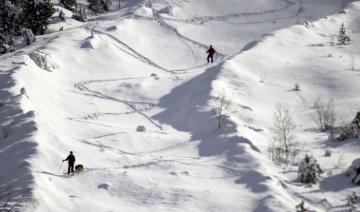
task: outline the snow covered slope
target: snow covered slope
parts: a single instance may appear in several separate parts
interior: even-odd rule
[[[350,56],[354,57],[356,69],[360,69],[359,48],[359,3],[337,0],[226,0],[222,1],[210,0],[137,0],[125,2],[121,10],[95,17],[84,24],[69,20],[50,26],[53,32],[38,38],[36,43],[17,52],[0,57],[1,100],[6,103],[0,110],[0,126],[8,126],[12,121],[11,136],[0,140],[0,157],[9,171],[1,171],[2,183],[27,188],[36,204],[26,206],[23,211],[207,211],[291,211],[303,199],[316,211],[341,211],[345,203],[343,199],[355,189],[341,173],[344,169],[332,168],[342,154],[346,165],[356,158],[360,147],[354,142],[338,145],[327,142],[326,135],[317,132],[311,118],[311,103],[319,96],[334,99],[337,111],[350,119],[359,108],[358,83],[359,73],[350,69]],[[306,186],[296,181],[296,167],[277,168],[267,157],[267,148],[271,139],[272,116],[278,103],[285,103],[289,105],[297,124],[298,139],[305,143],[304,152],[316,155],[326,171],[320,183],[313,186]],[[218,130],[213,111],[214,98],[224,95],[233,101],[222,128]],[[85,173],[70,178],[64,174],[66,168],[62,161],[70,150],[74,151],[78,163],[85,165]],[[349,46],[339,46],[333,43],[341,22],[345,23],[353,40]],[[218,51],[215,64],[207,64],[205,51],[211,43]],[[326,147],[333,148],[334,154],[330,159],[322,157]],[[296,83],[300,84],[301,92],[291,91]],[[55,32],[62,24],[65,31]],[[39,58],[47,64],[39,63]]]

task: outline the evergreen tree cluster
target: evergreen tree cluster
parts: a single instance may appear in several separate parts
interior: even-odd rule
[[[19,17],[19,11],[17,7],[13,5],[10,1],[4,0],[0,0],[0,33],[5,36],[11,34],[15,34],[13,33],[17,30],[16,27],[18,25]]]
[[[49,19],[53,14],[55,11],[52,4],[51,4],[50,0],[26,0],[23,5],[22,16],[22,22],[24,25],[24,27],[32,30],[34,34],[38,35],[39,34],[44,34],[47,29],[47,27],[49,23]]]
[[[30,29],[34,35],[44,34],[47,29],[49,23],[49,19],[55,11],[52,4],[49,0],[0,0],[0,54],[8,52],[14,51],[14,36],[20,36],[23,32],[27,32],[28,35]]]
[[[85,10],[86,9],[81,8],[79,9],[75,9],[73,15],[72,14],[72,19],[74,19],[81,22],[85,22],[87,18],[87,14]]]
[[[109,11],[112,4],[111,0],[87,0],[89,4],[89,9],[95,12],[95,13],[99,13]]]
[[[59,1],[64,7],[65,8],[72,11],[76,8],[77,4],[77,1],[75,0],[61,0]]]

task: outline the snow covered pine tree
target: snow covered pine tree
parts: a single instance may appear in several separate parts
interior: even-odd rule
[[[316,159],[312,156],[306,155],[303,161],[301,161],[298,168],[298,172],[299,180],[303,183],[316,183],[321,173],[323,173],[322,169],[321,169],[319,164],[318,164]]]
[[[16,24],[18,20],[18,14],[19,14],[18,10],[10,1],[6,0],[0,0],[0,54],[2,54],[15,51],[14,42],[13,36],[18,29],[17,25]]]
[[[86,0],[88,1],[90,10],[94,11],[96,13],[100,12],[104,12],[109,11],[112,4],[111,0]]]
[[[65,8],[72,11],[76,8],[77,2],[76,0],[61,0],[59,1],[64,7]]]
[[[34,34],[36,35],[40,34],[44,34],[47,29],[47,27],[49,23],[49,19],[53,14],[55,11],[52,4],[49,0],[28,0],[23,3],[23,7],[22,20],[25,28],[30,29],[31,29]]]
[[[340,45],[344,45],[348,42],[350,42],[350,37],[347,35],[346,34],[345,26],[344,23],[342,23],[339,30],[338,40]]]

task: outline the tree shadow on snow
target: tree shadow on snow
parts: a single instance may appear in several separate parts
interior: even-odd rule
[[[31,185],[33,182],[33,178],[28,160],[35,154],[37,145],[34,141],[33,134],[37,129],[34,120],[34,114],[31,110],[25,114],[20,105],[21,98],[25,98],[20,94],[16,96],[6,90],[13,87],[15,87],[15,82],[12,76],[17,68],[12,69],[7,71],[0,71],[0,103],[1,101],[0,109],[0,162],[1,166],[0,179],[0,187],[5,188],[11,186],[14,192],[18,191],[25,195],[31,195]]]
[[[268,187],[264,184],[263,183],[271,179],[271,178],[267,176],[263,176],[260,172],[254,171],[249,171],[249,172],[240,177],[239,179],[235,181],[235,183],[240,184],[246,184],[247,187],[253,192],[257,193],[264,192],[268,190]]]
[[[327,191],[336,192],[353,187],[355,187],[355,185],[351,183],[351,178],[346,176],[344,173],[339,173],[341,174],[334,175],[321,180],[320,185],[320,189],[323,191]]]
[[[167,95],[161,98],[158,106],[166,110],[152,117],[162,123],[170,125],[179,131],[190,132],[192,141],[200,141],[198,148],[199,155],[202,157],[219,156],[221,155],[225,156],[228,162],[236,162],[253,164],[252,168],[256,168],[257,162],[252,160],[248,150],[259,152],[259,149],[249,140],[243,137],[237,135],[237,125],[227,117],[225,118],[221,129],[217,129],[216,122],[213,111],[206,108],[209,101],[213,99],[211,95],[212,87],[212,82],[216,79],[220,72],[222,64],[218,65],[208,69],[202,74],[175,88]]]

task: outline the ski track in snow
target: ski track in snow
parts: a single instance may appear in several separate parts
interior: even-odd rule
[[[212,21],[218,21],[236,25],[257,24],[286,19],[296,17],[302,12],[303,8],[303,4],[301,0],[282,0],[285,4],[283,7],[275,9],[265,11],[253,12],[248,12],[232,13],[224,15],[218,16],[203,16],[183,19],[179,18],[172,18],[162,17],[160,12],[153,8],[152,4],[152,0],[148,0],[144,2],[144,6],[150,8],[153,12],[154,17],[148,17],[137,15],[128,15],[123,17],[126,18],[146,20],[153,20],[157,21],[161,23],[164,22],[164,26],[168,27],[172,30],[178,31],[176,29],[166,23],[165,21],[171,21],[189,24],[202,25]],[[237,23],[231,22],[229,20],[241,17],[261,16],[262,15],[273,14],[283,12],[292,9],[293,6],[296,10],[295,14],[285,17],[281,17],[259,21],[235,22]],[[198,43],[199,44],[202,46],[202,44]]]
[[[172,26],[166,23],[166,21],[174,21],[193,24],[204,24],[211,21],[221,21],[230,23],[229,20],[243,16],[254,16],[280,12],[284,11],[294,6],[298,6],[297,13],[288,17],[281,17],[273,19],[270,21],[295,17],[299,14],[302,9],[302,4],[300,0],[296,1],[284,0],[285,7],[266,11],[250,13],[234,13],[222,16],[213,16],[197,17],[189,19],[178,19],[164,18],[159,14],[157,10],[152,7],[151,1],[148,1],[144,4],[153,11],[154,16],[153,18],[138,16],[124,17],[124,19],[130,19],[134,21],[139,20],[144,20],[155,21],[168,31],[173,33],[182,40],[185,45],[191,50],[193,59],[197,62],[197,58],[189,43],[205,50],[209,47],[206,45],[186,37],[181,34]],[[159,129],[162,130],[161,125],[157,124],[152,118],[145,114],[143,110],[137,109],[135,105],[137,104],[149,106],[146,111],[150,110],[155,106],[153,103],[145,102],[127,101],[106,95],[98,91],[91,89],[87,86],[93,83],[131,80],[137,78],[124,78],[120,79],[90,80],[76,83],[73,85],[82,95],[105,99],[111,101],[119,102],[128,106],[132,111],[114,114],[96,113],[93,115],[124,115],[136,113],[144,117],[152,124]],[[114,41],[118,49],[137,59],[141,62],[167,72],[176,75],[186,73],[191,70],[203,67],[207,65],[200,65],[186,69],[170,70],[163,67],[137,51],[116,37],[108,33],[96,29],[98,22],[85,25],[86,30],[90,31],[92,38],[96,34],[105,36]],[[115,149],[111,146],[106,145],[85,140],[78,140],[81,142],[93,146],[102,150],[112,151],[122,155],[129,155],[139,157],[148,156],[158,158],[158,155],[154,156],[153,153],[159,153],[186,145],[186,143],[182,142],[155,150],[144,152],[133,153],[122,150],[118,148]],[[153,161],[146,163],[126,166],[126,168],[137,168],[162,163],[180,163],[191,166],[191,165],[204,166],[202,165],[191,163],[184,163],[177,158],[173,160],[165,159]],[[235,175],[225,175],[220,178],[229,177],[234,177],[239,176],[239,171],[228,167],[215,165],[209,165],[219,168],[238,173]],[[110,125],[107,125],[94,122],[85,121],[84,118],[79,119],[71,118],[71,120],[83,122],[91,124],[98,124],[103,126],[114,127]],[[218,53],[218,62],[213,64],[217,64],[232,56],[226,56],[222,53]],[[233,24],[244,24],[263,23],[271,20],[241,23],[231,23]],[[190,160],[198,159],[200,158],[190,158]],[[106,136],[113,136],[111,134]],[[104,137],[99,136],[100,139]]]
[[[225,21],[242,16],[253,16],[266,14],[280,12],[288,9],[295,5],[300,5],[297,10],[299,12],[287,18],[296,17],[302,9],[302,2],[299,0],[294,1],[286,0],[282,0],[286,3],[284,7],[267,11],[248,13],[235,13],[222,16],[214,16],[198,17],[184,20],[182,19],[174,19],[164,18],[152,6],[151,0],[149,0],[144,3],[145,6],[150,8],[153,12],[155,18],[149,18],[141,16],[134,16],[127,18],[132,20],[141,19],[152,20],[158,22],[160,25],[180,38],[183,42],[191,51],[195,61],[197,61],[196,56],[188,42],[205,50],[209,47],[206,45],[186,37],[179,33],[177,29],[166,23],[166,20],[183,22],[186,23],[198,23],[199,21],[203,24],[210,21]],[[141,102],[132,102],[123,100],[102,94],[101,92],[89,89],[86,85],[93,83],[99,82],[127,80],[132,78],[124,78],[122,79],[94,80],[79,82],[74,85],[80,92],[81,94],[113,101],[117,101],[127,105],[133,111],[120,113],[117,115],[125,115],[135,113],[137,113],[149,120],[154,125],[162,131],[162,127],[143,112],[150,110],[155,106],[153,103]],[[92,38],[97,34],[107,36],[117,44],[120,50],[136,58],[141,62],[152,66],[172,74],[181,74],[188,73],[187,71],[207,66],[207,64],[191,67],[186,69],[170,70],[163,67],[140,53],[116,37],[108,33],[96,29],[98,22],[85,25],[86,30],[90,31]],[[216,60],[224,61],[227,58],[232,57],[232,55],[227,57],[218,51]],[[140,110],[135,107],[136,104],[145,105],[150,106],[144,110]],[[84,122],[92,124],[97,124],[97,123],[71,118],[71,120]],[[105,114],[96,114],[99,115],[107,115]],[[106,127],[110,125],[102,125]],[[218,62],[213,64],[220,63]]]
[[[143,111],[136,108],[136,105],[146,105],[146,107],[150,109],[147,110],[150,110],[154,105],[153,103],[143,102],[137,102],[127,101],[110,96],[103,94],[100,92],[95,90],[89,89],[86,85],[91,84],[89,83],[99,82],[99,80],[95,80],[97,81],[91,80],[93,81],[85,81],[76,83],[74,86],[76,88],[80,91],[81,94],[88,95],[99,98],[107,100],[119,102],[124,104],[130,108],[136,113],[144,117],[145,118],[153,125],[157,128],[161,130],[162,130],[162,126],[154,121],[150,116],[146,115]]]
[[[184,69],[179,69],[171,70],[163,67],[159,65],[150,59],[136,51],[136,50],[132,48],[122,41],[114,36],[108,33],[98,30],[95,29],[97,24],[97,22],[90,27],[85,26],[87,27],[85,28],[91,32],[91,35],[93,38],[95,33],[109,37],[110,39],[114,41],[119,45],[120,45],[119,49],[128,54],[131,56],[135,57],[137,59],[141,62],[147,64],[164,71],[173,74],[181,74],[188,73],[188,71],[199,68],[207,66],[207,64],[200,65]],[[191,42],[203,48],[203,49],[207,49],[207,46],[204,45],[183,36],[174,28],[162,21],[159,21],[160,25],[165,27],[168,29],[172,29],[170,30],[177,34],[176,35],[182,38],[185,45],[191,50],[193,56],[195,61],[197,61],[197,59],[192,49],[186,42],[186,41]],[[218,56],[217,60],[218,59],[221,61],[224,56],[223,54],[217,52]]]

